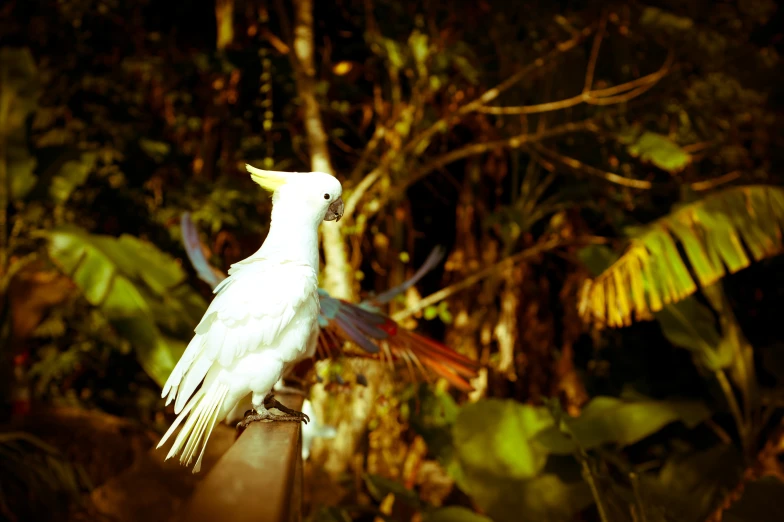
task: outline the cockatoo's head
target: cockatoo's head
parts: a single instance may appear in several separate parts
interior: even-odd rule
[[[342,199],[342,187],[339,181],[332,175],[320,172],[294,173],[262,170],[246,164],[246,168],[255,182],[265,189],[273,193],[273,204],[276,208],[281,205],[291,205],[291,210],[298,208],[301,212],[311,214],[317,217],[319,221],[339,221],[344,211],[344,203]]]

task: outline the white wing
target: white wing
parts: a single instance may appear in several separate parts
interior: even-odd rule
[[[317,288],[317,275],[309,266],[291,263],[268,262],[263,259],[247,259],[231,266],[228,277],[213,290],[216,295],[202,319],[195,329],[195,335],[167,380],[163,388],[162,397],[167,397],[167,405],[176,398],[175,413],[179,413],[214,363],[229,366],[239,357],[250,351],[273,344],[281,332],[292,320],[305,301],[313,296]]]

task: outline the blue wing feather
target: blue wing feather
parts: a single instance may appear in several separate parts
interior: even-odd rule
[[[360,305],[368,309],[377,309],[379,305],[386,304],[419,282],[420,279],[434,268],[443,258],[445,254],[445,250],[441,246],[437,246],[430,253],[421,267],[416,272],[413,276],[399,285],[380,294],[369,298],[363,301]]]
[[[444,258],[444,250],[438,246],[430,254],[425,262],[411,278],[394,288],[356,304],[332,297],[326,290],[318,288],[320,310],[318,321],[322,330],[331,327],[339,329],[345,338],[370,354],[377,354],[381,350],[377,342],[387,340],[391,342],[393,348],[415,353],[429,368],[462,389],[470,389],[470,385],[459,376],[470,378],[475,377],[478,367],[477,363],[436,342],[403,329],[399,329],[395,322],[379,311],[379,305],[387,303],[414,285]],[[182,236],[186,252],[199,277],[214,289],[226,278],[211,267],[203,253],[196,228],[186,211],[181,217]]]
[[[214,289],[226,276],[220,277],[212,268],[203,253],[196,228],[190,216],[190,212],[184,212],[181,217],[181,232],[186,253],[199,278],[208,284]]]

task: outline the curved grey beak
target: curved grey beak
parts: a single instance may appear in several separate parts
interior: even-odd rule
[[[341,196],[339,198],[330,204],[328,208],[325,216],[323,221],[333,221],[338,222],[342,218],[344,211],[344,203]]]

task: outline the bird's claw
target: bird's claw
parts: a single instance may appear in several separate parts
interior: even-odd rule
[[[306,414],[287,407],[280,403],[273,395],[269,395],[264,401],[264,411],[260,413],[254,410],[250,410],[246,411],[243,420],[237,423],[236,427],[239,431],[248,427],[251,423],[263,420],[278,421],[292,421],[308,423],[310,419]],[[282,414],[272,414],[269,410],[274,408],[284,413]]]
[[[264,403],[265,408],[270,409],[276,409],[284,413],[286,417],[293,417],[295,418],[285,420],[300,420],[306,424],[310,421],[309,417],[305,414],[299,411],[289,408],[282,404],[275,398],[272,393],[265,398]],[[284,417],[277,415],[273,417]],[[285,419],[278,419],[283,420]]]
[[[272,414],[268,411],[266,411],[259,413],[254,410],[249,410],[245,412],[245,415],[242,421],[238,422],[236,426],[237,430],[244,430],[251,423],[272,418]]]

